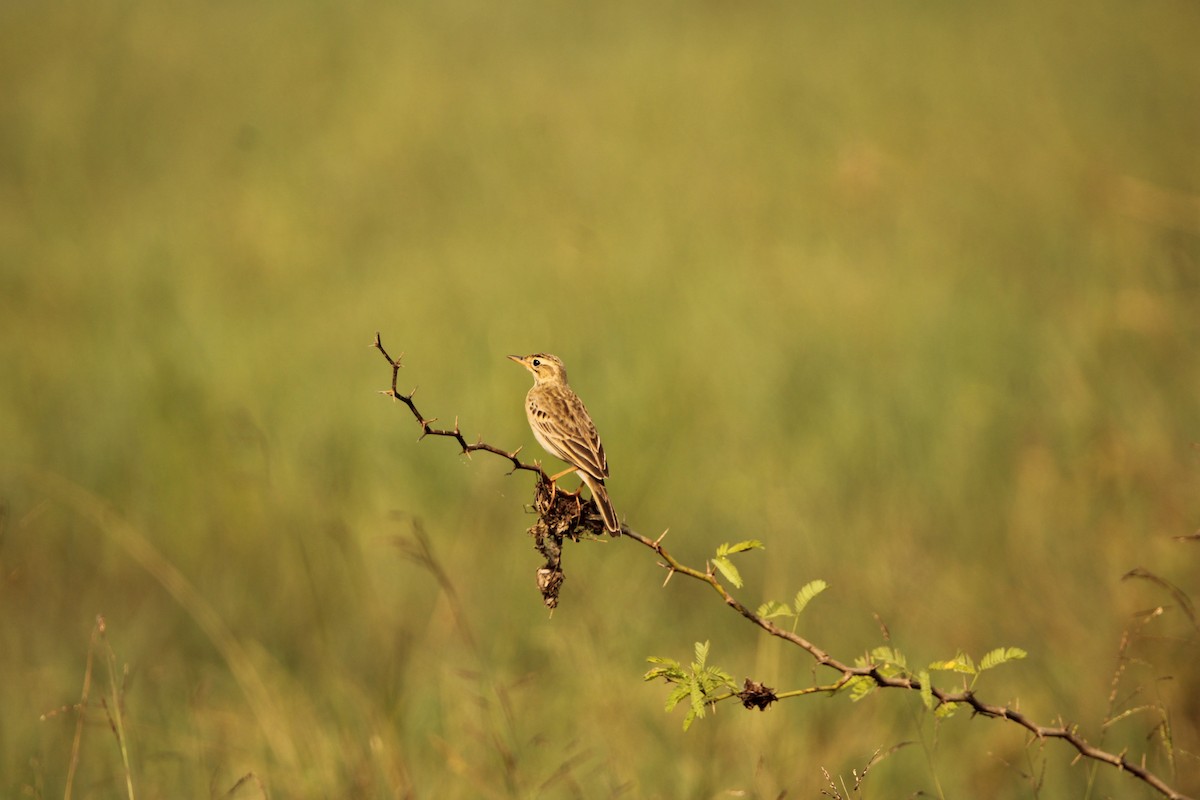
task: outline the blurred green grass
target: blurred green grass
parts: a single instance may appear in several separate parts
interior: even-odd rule
[[[278,796],[606,796],[818,795],[821,766],[846,775],[879,748],[923,736],[933,754],[908,747],[873,769],[867,785],[889,796],[941,788],[948,795],[1027,796],[1015,770],[1047,758],[1046,796],[1081,793],[1088,772],[1055,747],[1026,754],[1019,732],[981,721],[920,722],[908,697],[792,702],[761,716],[726,712],[682,735],[659,687],[639,684],[646,654],[686,657],[694,640],[713,639],[712,661],[784,689],[809,681],[808,661],[724,615],[700,587],[670,584],[643,554],[621,543],[570,550],[563,607],[549,621],[537,601],[523,505],[531,487],[490,458],[461,459],[445,441],[416,442],[408,412],[378,396],[389,371],[368,343],[380,329],[423,409],[503,447],[535,447],[519,407],[528,379],[502,356],[545,349],[561,355],[605,436],[617,509],[697,563],[723,540],[763,538],[769,558],[746,557],[747,602],[786,597],[814,576],[833,586],[805,615],[806,634],[845,659],[879,642],[876,612],[914,663],[1014,644],[1032,653],[983,688],[1048,723],[1061,714],[1099,739],[1118,642],[1132,612],[1170,599],[1119,576],[1141,565],[1195,592],[1195,553],[1168,537],[1196,529],[1200,321],[1200,63],[1193,52],[1198,10],[1183,2],[825,7],[701,4],[171,4],[5,4],[0,22],[0,351],[8,368],[0,405],[5,520],[0,545],[0,765],[4,795],[61,795],[74,727],[72,715],[39,716],[78,698],[93,619],[103,613],[118,662],[131,665],[125,698],[135,783],[144,796],[218,796],[251,770]],[[24,467],[63,477],[107,503],[191,581],[245,649],[236,665],[110,532]],[[1141,654],[1172,683],[1160,685],[1180,748],[1198,751],[1196,647],[1175,613]],[[85,730],[76,796],[112,796],[123,787],[117,750],[98,708]],[[392,545],[420,519],[464,606],[472,648],[433,579]],[[236,670],[260,675],[272,702],[257,717]],[[1136,719],[1104,735],[1141,750],[1148,725]],[[1135,792],[1125,776],[1099,773],[1107,794]],[[1182,760],[1180,778],[1196,787],[1195,761]]]

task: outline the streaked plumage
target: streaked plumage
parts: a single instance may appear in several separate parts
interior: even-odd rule
[[[569,386],[563,362],[554,355],[538,353],[526,356],[507,356],[512,360],[523,365],[534,375],[534,385],[526,396],[527,417],[536,439],[547,452],[571,465],[588,487],[604,521],[606,529],[614,536],[619,534],[621,527],[603,481],[609,474],[606,457],[595,427],[583,403]]]

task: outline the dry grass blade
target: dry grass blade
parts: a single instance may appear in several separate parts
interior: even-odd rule
[[[1192,601],[1181,589],[1165,579],[1143,568],[1137,568],[1128,572],[1123,576],[1121,580],[1138,579],[1145,580],[1155,584],[1167,590],[1178,606],[1188,618],[1194,628],[1200,631],[1200,627]]]
[[[47,495],[89,521],[120,545],[132,559],[151,575],[188,614],[220,653],[243,692],[258,721],[263,735],[279,760],[290,769],[298,768],[300,759],[295,743],[285,727],[277,723],[283,714],[249,654],[218,612],[176,566],[165,558],[135,527],[115,511],[106,501],[80,486],[53,473],[26,468],[20,471],[24,478]]]

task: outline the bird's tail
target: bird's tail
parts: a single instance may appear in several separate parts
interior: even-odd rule
[[[613,536],[619,536],[621,529],[621,525],[610,499],[603,481],[580,471],[580,476],[589,489],[607,530]]]

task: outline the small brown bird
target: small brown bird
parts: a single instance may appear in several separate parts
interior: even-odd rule
[[[609,474],[605,453],[594,424],[583,403],[568,384],[566,371],[562,361],[554,355],[539,353],[522,357],[513,355],[507,357],[524,366],[534,375],[534,385],[526,396],[527,417],[536,439],[547,452],[572,466],[551,478],[551,482],[576,470],[583,482],[587,485],[609,533],[614,536],[620,535],[621,526],[607,493],[604,480]]]

